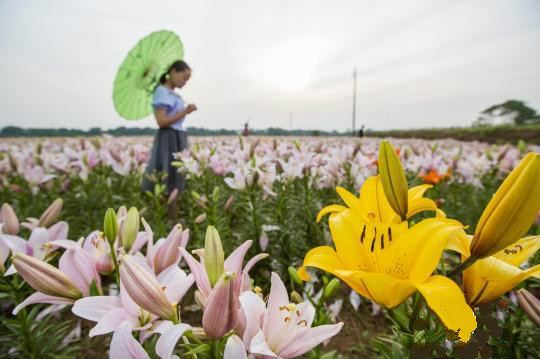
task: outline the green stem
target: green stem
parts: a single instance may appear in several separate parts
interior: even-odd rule
[[[412,307],[413,305],[413,311],[411,317],[409,321],[409,331],[412,333],[414,333],[414,323],[417,317],[420,310],[419,301],[419,296],[417,293],[413,298]]]
[[[388,309],[388,312],[390,316],[391,316],[393,320],[400,328],[400,330],[401,330],[406,333],[410,330],[402,325],[400,321],[400,320],[397,319],[396,315],[392,309]]]
[[[114,246],[114,241],[109,241],[109,244],[111,249],[111,253],[114,265],[115,279],[117,286],[118,290],[120,290],[120,282],[119,267],[118,260],[116,254],[116,250]]]
[[[256,204],[256,197],[255,192],[253,188],[249,188],[249,195],[252,208],[252,218],[254,229],[254,236],[255,234],[254,242],[255,242],[258,249],[260,252],[260,246],[259,242],[260,234],[259,222]]]
[[[446,276],[446,267],[444,257],[444,255],[441,255],[441,272],[443,276]]]
[[[473,256],[470,256],[468,259],[463,262],[457,267],[448,274],[448,277],[451,278],[456,276],[468,268],[476,262],[479,259]]]

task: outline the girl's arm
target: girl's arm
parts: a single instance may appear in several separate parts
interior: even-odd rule
[[[181,111],[172,115],[168,116],[166,112],[167,112],[166,109],[162,108],[155,108],[154,113],[157,122],[159,127],[161,128],[168,127],[172,124],[176,122],[183,117],[191,112],[187,110]]]

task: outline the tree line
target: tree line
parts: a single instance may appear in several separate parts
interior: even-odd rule
[[[157,129],[149,127],[141,128],[129,128],[121,126],[114,129],[104,130],[98,127],[90,128],[89,130],[60,128],[23,128],[15,126],[6,126],[0,130],[0,137],[46,137],[44,136],[59,137],[92,136],[97,136],[106,134],[114,136],[150,136],[155,135]],[[271,127],[266,129],[250,129],[249,133],[253,135],[262,136],[346,136],[351,132],[326,131],[316,130],[303,130],[301,129],[289,130]],[[237,135],[241,134],[241,130],[211,129],[195,127],[188,127],[187,129],[190,135],[197,136],[218,136]]]

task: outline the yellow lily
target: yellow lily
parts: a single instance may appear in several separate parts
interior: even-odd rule
[[[540,247],[540,236],[532,236],[523,238],[513,244],[491,256],[477,261],[463,273],[464,289],[468,303],[472,306],[476,306],[493,301],[505,293],[511,290],[521,282],[530,277],[540,278],[540,264],[525,270],[520,269],[520,265],[524,263],[529,257],[533,256]],[[473,236],[468,236],[469,242]]]
[[[540,153],[528,153],[503,182],[486,207],[477,225],[471,245],[471,255],[476,258],[486,258],[511,245],[524,235],[532,225],[540,208]]]
[[[368,222],[372,219],[378,222],[395,224],[403,222],[399,214],[394,211],[390,205],[385,195],[382,182],[379,176],[372,176],[367,179],[362,186],[359,198],[342,187],[336,187],[337,192],[348,207],[340,205],[330,205],[323,208],[319,213],[317,218],[318,223],[324,215],[331,213],[339,213],[351,208],[363,221]],[[434,201],[428,198],[423,198],[424,192],[433,186],[425,184],[408,189],[408,209],[406,217],[408,219],[418,213],[430,210],[436,212],[436,216],[440,218],[445,218],[445,213],[438,209]]]
[[[374,217],[368,214],[365,218],[358,214],[359,208],[344,210],[331,216],[329,222],[331,233],[336,249],[326,246],[315,248],[308,252],[298,273],[304,281],[309,279],[306,267],[317,267],[333,274],[341,279],[361,295],[387,308],[393,308],[399,305],[418,290],[430,307],[450,330],[457,332],[460,339],[465,342],[470,338],[471,333],[476,327],[475,318],[460,289],[452,280],[440,275],[432,275],[452,233],[464,227],[459,222],[441,218],[433,218],[424,220],[409,229],[407,222],[395,223],[384,223],[374,219],[376,215],[380,217],[387,212],[376,212]],[[366,206],[364,199],[360,204]]]

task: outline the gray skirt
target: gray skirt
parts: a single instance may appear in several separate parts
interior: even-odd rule
[[[178,131],[171,128],[160,128],[154,139],[152,152],[141,186],[142,191],[154,191],[155,182],[155,178],[148,178],[153,174],[160,179],[159,173],[167,172],[167,177],[165,181],[167,194],[171,193],[175,188],[179,190],[184,190],[186,186],[185,177],[178,172],[178,168],[171,165],[171,162],[174,160],[173,153],[180,152],[188,148],[187,132],[183,131]]]

